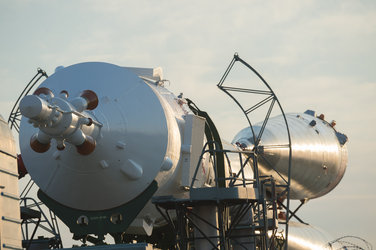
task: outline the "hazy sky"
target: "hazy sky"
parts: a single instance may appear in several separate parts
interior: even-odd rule
[[[165,76],[170,82],[170,89],[192,99],[211,115],[224,138],[230,140],[243,125],[244,120],[237,108],[216,86],[235,51],[258,70],[270,84],[280,100],[286,112],[303,112],[309,108],[325,114],[328,120],[336,119],[338,130],[348,135],[349,164],[344,178],[335,190],[323,197],[309,202],[302,208],[299,215],[308,222],[327,231],[335,237],[346,235],[355,235],[365,238],[376,247],[376,208],[376,170],[373,155],[376,151],[376,98],[376,1],[334,1],[193,1],[54,1],[0,0],[0,114],[7,118],[11,108],[20,93],[39,67],[52,74],[56,66],[72,64],[85,61],[104,61],[124,66],[147,67],[163,66]]]

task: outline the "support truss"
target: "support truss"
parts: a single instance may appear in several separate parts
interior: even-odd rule
[[[255,176],[260,176],[256,180],[261,178],[261,173],[259,173],[258,164],[260,157],[265,162],[270,165],[271,169],[274,169],[272,165],[262,156],[261,152],[267,147],[278,147],[287,148],[289,152],[289,156],[288,175],[287,179],[275,170],[274,170],[284,183],[278,183],[278,187],[284,188],[284,191],[278,193],[278,200],[284,199],[286,203],[282,208],[285,208],[286,220],[279,224],[285,224],[285,249],[287,249],[288,231],[288,222],[290,218],[290,193],[291,171],[291,167],[292,153],[290,132],[286,117],[282,107],[277,97],[272,89],[262,76],[251,66],[246,62],[236,53],[231,61],[229,65],[217,86],[229,96],[239,107],[243,113],[249,125],[250,131],[251,129],[254,145],[254,152],[252,156],[253,169]],[[285,145],[262,145],[262,137],[271,114],[274,108],[278,108],[283,117],[287,134],[287,138],[288,143]],[[226,86],[225,82],[234,66],[238,62],[242,66],[244,66],[257,76],[261,85],[255,88],[239,88],[235,86]],[[253,121],[252,116],[253,112],[265,105],[269,105],[263,122],[260,130],[258,134],[256,134],[252,124]],[[249,94],[249,102],[252,100],[252,95],[261,95],[266,96],[262,100],[250,106],[249,103],[243,103],[236,99],[234,93],[237,92],[245,93]],[[266,87],[267,90],[259,90],[261,86]],[[261,183],[257,183],[258,187]]]

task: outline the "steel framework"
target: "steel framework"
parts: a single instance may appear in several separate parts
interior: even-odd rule
[[[280,147],[289,149],[288,178],[284,178],[281,174],[274,170],[282,179],[284,183],[278,183],[277,186],[285,189],[277,194],[277,201],[281,207],[285,209],[286,220],[278,222],[285,225],[284,233],[285,237],[285,243],[284,248],[288,249],[288,222],[291,216],[289,215],[290,211],[290,190],[291,170],[292,154],[291,139],[288,122],[282,107],[276,95],[270,86],[262,76],[250,65],[241,58],[236,52],[217,86],[223,91],[236,103],[243,113],[248,123],[251,130],[254,144],[254,151],[252,160],[254,175],[260,177],[255,180],[262,178],[258,169],[258,165],[259,157],[264,158],[259,152],[268,147]],[[283,117],[287,134],[287,138],[286,139],[288,143],[284,145],[262,145],[262,137],[270,116],[275,106],[277,104],[279,111]],[[244,66],[257,76],[260,81],[259,82],[268,90],[260,90],[260,85],[255,88],[240,88],[233,86],[226,86],[224,84],[229,74],[237,62]],[[257,135],[254,130],[252,116],[253,112],[265,105],[269,104],[269,106],[260,131]],[[250,95],[246,103],[240,103],[235,97],[233,93],[237,92],[247,93]],[[258,95],[265,96],[265,98],[250,107],[250,103],[252,100],[252,95]],[[281,204],[284,198],[286,205]],[[261,185],[257,182],[257,186]]]
[[[256,176],[254,180],[245,178],[244,170],[251,167],[250,163],[254,157],[254,152],[248,150],[246,159],[244,156],[244,151],[220,149],[216,142],[207,142],[204,147],[197,166],[190,188],[190,197],[181,199],[174,197],[154,197],[152,201],[156,205],[157,209],[162,215],[176,234],[175,249],[192,249],[196,240],[207,240],[213,249],[231,249],[231,247],[236,246],[240,249],[248,249],[249,245],[253,245],[255,249],[277,249],[282,246],[275,238],[277,230],[277,197],[275,191],[275,182],[272,176],[265,176],[260,179]],[[197,173],[204,155],[210,154],[212,163],[217,166],[217,153],[223,154],[226,162],[231,169],[230,154],[238,155],[241,166],[239,171],[228,177],[219,176],[217,167],[214,168],[215,176],[215,186],[207,188],[194,188],[194,185]],[[195,212],[197,208],[208,206],[216,207],[218,224],[214,224]],[[207,225],[217,231],[217,236],[212,236],[201,230],[198,221]],[[248,224],[240,223],[247,217],[252,217],[252,223]],[[271,195],[266,196],[266,188],[271,189]],[[226,186],[222,187],[219,185],[220,181],[225,181]],[[195,230],[199,232],[201,236],[194,235]],[[269,210],[272,212],[270,217],[267,216]],[[176,219],[172,219],[174,214],[176,214]]]
[[[22,224],[23,246],[24,248],[28,249],[32,247],[32,243],[38,241],[39,245],[43,240],[48,247],[49,248],[62,248],[62,245],[59,228],[55,214],[50,210],[44,206],[42,202],[36,200],[29,195],[34,185],[34,181],[30,178],[20,195],[20,200]],[[23,90],[15,103],[9,115],[8,122],[10,129],[14,129],[19,134],[21,115],[19,107],[20,100],[31,92],[42,77],[48,78],[47,74],[43,69],[38,68],[36,73]],[[35,235],[38,229],[43,229],[46,233],[52,234],[52,238],[35,239]],[[48,217],[45,212],[45,211],[47,211]]]
[[[153,202],[162,215],[176,234],[175,249],[194,249],[194,243],[198,240],[207,240],[213,249],[230,249],[235,246],[239,249],[249,249],[251,245],[253,249],[287,249],[290,194],[291,158],[291,139],[286,117],[278,99],[270,87],[257,71],[235,54],[231,62],[217,86],[234,100],[244,114],[251,129],[254,143],[254,149],[223,150],[220,139],[207,142],[202,151],[190,188],[190,194],[189,198],[165,197],[154,197]],[[258,166],[259,157],[263,157],[259,152],[265,147],[284,147],[289,149],[289,162],[288,179],[283,179],[285,183],[276,183],[272,176],[264,176],[259,173]],[[287,145],[262,145],[262,136],[276,102],[284,119],[287,133]],[[239,62],[256,74],[268,90],[235,87],[223,85],[226,79],[236,62]],[[209,154],[214,167],[215,177],[215,183],[213,187],[203,188],[194,188],[195,178],[203,157]],[[253,129],[251,115],[255,110],[266,104],[270,104],[260,131],[257,135]],[[264,99],[250,107],[246,108],[234,97],[233,92],[239,92],[258,95],[266,95]],[[211,222],[195,212],[199,207],[211,206],[217,215],[216,223]],[[224,168],[232,169],[231,154],[236,154],[241,167],[238,172],[226,177]],[[200,228],[202,223],[217,232],[215,236],[209,235]],[[244,171],[247,167],[252,169],[254,173],[254,179],[247,179]],[[285,208],[286,220],[278,221],[278,211]],[[277,233],[280,224],[284,225],[284,234]],[[251,222],[244,224],[244,218],[251,217]],[[197,115],[202,115],[207,113],[195,110]],[[276,193],[276,187],[282,188],[282,192]],[[286,205],[280,204],[284,197]],[[212,119],[205,116],[210,124]]]

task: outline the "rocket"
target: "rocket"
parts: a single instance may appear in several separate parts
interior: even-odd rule
[[[313,110],[308,110],[303,113],[294,113],[286,114],[286,118],[288,123],[291,137],[292,153],[290,195],[290,199],[305,200],[321,197],[335,188],[342,178],[345,172],[347,164],[347,136],[337,131],[334,122],[329,123],[325,120],[323,115],[317,116]],[[282,115],[268,119],[268,124],[261,138],[261,142],[257,145],[259,157],[259,171],[264,175],[271,175],[281,184],[288,179],[288,172],[289,152],[286,143],[286,132]],[[254,150],[255,146],[254,142],[260,132],[263,123],[258,123],[253,126],[255,137],[249,127],[242,129],[234,138],[232,143],[243,149]]]
[[[20,103],[22,117],[19,136],[22,158],[29,173],[40,189],[39,196],[62,220],[78,238],[88,234],[102,235],[109,233],[114,235],[125,231],[132,234],[149,235],[166,224],[150,200],[152,196],[187,196],[194,175],[195,180],[193,188],[213,187],[215,178],[213,163],[208,155],[204,155],[197,166],[204,145],[208,140],[206,129],[207,119],[194,113],[183,96],[176,96],[165,87],[162,69],[129,68],[106,63],[93,62],[76,64],[68,67],[60,67],[38,87],[34,93],[23,98]],[[346,136],[337,131],[333,122],[329,123],[322,116],[318,116],[312,111],[287,115],[292,141],[292,150],[290,198],[300,200],[317,198],[329,192],[339,183],[345,172],[347,161]],[[285,131],[281,128],[283,120],[281,115],[270,119],[260,142],[254,143],[263,123],[255,124],[253,132],[248,127],[238,132],[230,144],[223,144],[246,155],[257,147],[259,171],[263,175],[273,176],[278,184],[288,177],[289,148],[284,147]],[[227,177],[233,170],[226,165],[225,170]],[[254,178],[251,171],[246,177]]]

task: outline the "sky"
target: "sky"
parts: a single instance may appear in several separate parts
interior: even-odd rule
[[[58,65],[67,66],[84,61],[103,61],[123,66],[140,67],[163,67],[165,78],[171,82],[167,87],[177,94],[182,92],[210,114],[223,138],[230,140],[244,125],[245,121],[238,109],[216,86],[235,52],[255,68],[270,84],[286,112],[304,112],[307,108],[325,114],[328,120],[337,120],[337,129],[349,136],[349,161],[346,173],[340,184],[328,195],[308,202],[299,212],[299,216],[311,224],[327,231],[335,238],[346,235],[355,235],[366,239],[376,247],[376,217],[375,213],[376,197],[376,172],[373,155],[376,151],[375,141],[376,105],[376,2],[372,0],[353,0],[311,1],[307,0],[267,1],[167,1],[122,1],[72,0],[60,1],[0,0],[0,114],[7,118],[16,99],[39,66],[51,75]]]

